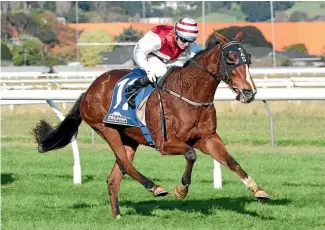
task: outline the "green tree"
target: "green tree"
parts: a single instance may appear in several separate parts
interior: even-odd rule
[[[7,17],[4,19],[8,21],[5,23],[10,25],[9,28],[12,27],[18,28],[17,29],[20,34],[26,34],[30,35],[34,37],[38,37],[43,43],[50,45],[54,44],[57,39],[57,36],[55,32],[52,28],[52,22],[51,22],[46,19],[48,16],[47,14],[35,11],[31,14],[33,15],[28,15],[24,13],[18,12],[20,13],[11,14]]]
[[[261,1],[252,2],[244,1],[246,2],[241,2],[241,9],[246,16],[246,21],[254,22],[259,21],[265,21],[271,18],[270,11],[270,4],[269,2]]]
[[[35,36],[39,38],[44,44],[52,45],[56,42],[57,38],[57,36],[55,32],[51,29],[44,28],[46,29],[40,29],[36,32]]]
[[[72,7],[65,16],[67,22],[76,23],[76,11],[74,7]],[[78,11],[78,21],[79,23],[83,23],[88,22],[88,18],[87,18],[84,13],[80,8]]]
[[[6,43],[1,40],[1,60],[10,60],[11,62],[12,58],[12,54]]]
[[[296,51],[301,52],[307,54],[308,54],[308,50],[304,44],[300,43],[299,44],[295,44],[285,47],[285,51]]]
[[[44,65],[52,66],[57,65],[64,65],[67,63],[61,58],[53,56],[48,53],[47,53],[44,60]]]
[[[29,37],[25,37],[21,38],[23,44],[19,45],[15,44],[12,47],[12,51],[11,49],[13,56],[12,61],[13,61],[15,65],[20,66],[25,65],[25,61],[26,61],[26,65],[42,65],[43,63],[45,54],[44,53],[44,46],[41,41],[37,38],[27,36]]]
[[[291,15],[289,19],[289,21],[293,22],[302,21],[306,21],[308,16],[306,13],[299,11],[294,11]]]
[[[231,26],[233,27],[224,28],[216,31],[222,34],[229,39],[233,38],[240,28],[242,30],[244,34],[244,38],[242,42],[244,44],[250,44],[254,46],[263,47],[272,47],[272,43],[268,42],[265,38],[261,31],[255,27],[251,26],[240,27],[236,26]],[[208,45],[208,43],[214,43],[216,39],[214,35],[214,33],[212,33],[208,38],[206,42],[206,48]]]
[[[274,10],[277,11],[282,11],[286,10],[290,8],[294,5],[294,2],[290,1],[275,1],[273,2],[274,8]]]
[[[11,25],[8,20],[9,20],[8,15],[1,15],[1,40],[7,41],[12,38],[12,33],[13,29]]]
[[[40,25],[33,19],[33,17],[22,12],[17,12],[19,13],[12,13],[8,14],[8,23],[9,23],[17,29],[19,33],[23,34],[27,32],[29,34],[31,34],[27,31],[32,30],[33,27],[35,31]]]
[[[102,58],[99,54],[100,52],[107,51],[111,51],[113,48],[113,46],[105,45],[101,45],[99,46],[81,46],[80,50],[81,58],[80,60],[83,65],[88,66],[93,66],[101,62]],[[99,30],[95,31],[86,31],[81,34],[79,41],[81,43],[90,43],[94,42],[99,43],[106,43],[113,42],[113,40],[111,36],[106,32],[102,30]]]
[[[53,12],[57,11],[56,10],[56,6],[55,1],[45,1],[43,8]]]
[[[115,40],[118,42],[136,42],[143,36],[143,32],[132,28],[132,26],[129,27],[123,30],[123,32],[119,35],[117,36]]]
[[[85,11],[89,11],[89,10],[91,6],[91,2],[89,1],[80,1],[78,2],[78,6],[81,10]]]

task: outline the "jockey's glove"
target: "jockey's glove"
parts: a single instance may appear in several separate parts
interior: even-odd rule
[[[146,73],[148,78],[150,82],[155,82],[156,80],[156,75],[154,74],[155,73],[149,70],[147,70]]]

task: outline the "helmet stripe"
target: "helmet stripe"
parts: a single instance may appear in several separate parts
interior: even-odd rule
[[[180,28],[183,29],[187,30],[198,31],[198,27],[196,26],[189,26],[178,24],[176,25],[176,29]]]
[[[185,29],[177,27],[176,29],[177,31],[186,32],[194,34],[197,34],[198,32],[198,30],[193,30]]]
[[[186,23],[182,21],[180,21],[179,24],[190,26],[197,26],[197,23]]]

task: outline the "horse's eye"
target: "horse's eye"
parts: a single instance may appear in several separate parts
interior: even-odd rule
[[[236,64],[237,60],[238,62],[238,57],[237,57],[235,52],[231,51],[230,50],[226,56],[226,63],[232,65],[232,64]]]

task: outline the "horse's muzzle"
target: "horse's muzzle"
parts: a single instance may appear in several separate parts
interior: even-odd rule
[[[248,103],[252,102],[255,98],[256,91],[249,90],[245,89],[241,90],[240,89],[240,93],[237,95],[236,99],[243,103]]]

